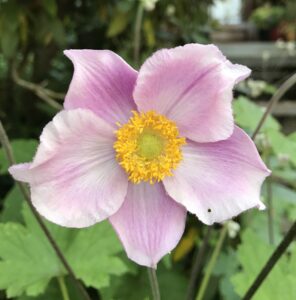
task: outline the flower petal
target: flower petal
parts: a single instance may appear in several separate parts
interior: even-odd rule
[[[110,221],[116,231],[126,250],[128,257],[138,264],[156,268],[158,261],[175,247],[182,235],[184,230],[186,217],[186,211],[184,207],[178,204],[167,195],[161,183],[156,183],[152,185],[148,183],[141,183],[139,184],[129,184],[126,198],[122,206],[117,213],[110,217]]]
[[[171,49],[165,49],[158,51],[150,58],[145,62],[140,70],[134,93],[134,98],[139,110],[144,111],[154,110],[163,115],[176,122],[179,128],[181,135],[198,142],[212,142],[228,138],[232,134],[234,125],[231,107],[231,102],[233,97],[232,92],[234,84],[249,76],[250,70],[246,67],[239,65],[233,65],[225,58],[216,46],[210,45],[189,44],[182,47],[178,47]]]
[[[248,209],[255,207],[264,208],[264,204],[260,200],[260,189],[263,181],[270,173],[261,159],[253,142],[244,131],[236,126],[233,135],[227,140],[218,142],[201,144],[188,141],[187,145],[183,147],[183,151],[184,159],[175,171],[173,177],[168,177],[164,179],[164,185],[169,195],[178,202],[182,204],[191,212],[197,215],[200,220],[206,224],[212,224],[215,222],[221,222],[231,218]]]
[[[65,109],[86,108],[91,110],[110,124],[115,125],[116,122],[120,122],[125,123],[131,114],[131,111],[136,109],[132,96],[133,90],[137,76],[137,72],[133,69],[120,57],[111,51],[105,50],[65,50],[65,55],[70,58],[74,65],[74,75],[67,94],[64,105]]]
[[[128,182],[127,176],[115,160],[115,156],[113,148],[114,138],[113,128],[89,110],[78,109],[69,111],[62,111],[46,126],[40,138],[41,142],[36,155],[32,163],[13,166],[9,170],[15,179],[22,181],[29,182],[31,190],[31,199],[38,212],[51,221],[60,225],[70,227],[84,227],[89,226],[108,217],[117,211],[122,204],[126,195]]]

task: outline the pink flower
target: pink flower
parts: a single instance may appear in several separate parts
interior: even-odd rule
[[[64,53],[73,61],[75,71],[64,105],[65,109],[61,112],[44,128],[36,155],[32,163],[21,164],[11,167],[10,171],[14,178],[30,184],[32,201],[39,213],[52,222],[69,227],[86,227],[108,218],[116,231],[130,259],[142,265],[156,267],[157,262],[177,245],[184,230],[187,209],[206,224],[225,221],[250,208],[265,208],[259,197],[262,182],[269,173],[250,138],[241,129],[234,125],[231,107],[233,85],[249,76],[250,71],[247,67],[231,64],[214,45],[189,44],[182,47],[158,51],[145,62],[138,73],[113,52],[105,50],[68,50]]]

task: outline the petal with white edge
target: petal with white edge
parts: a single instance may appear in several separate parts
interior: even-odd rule
[[[197,143],[189,141],[183,148],[183,153],[184,159],[174,172],[173,176],[164,179],[164,185],[169,195],[179,203],[185,206],[189,212],[196,214],[199,219],[204,223],[209,225],[215,222],[222,222],[236,216],[246,210],[256,207],[260,209],[264,209],[264,205],[260,200],[260,192],[261,186],[264,180],[270,173],[261,159],[253,142],[245,132],[236,126],[234,132],[230,138],[223,141],[212,143]]]
[[[78,109],[69,111],[63,111],[57,114],[53,120],[44,128],[36,155],[32,163],[16,165],[11,167],[9,171],[15,179],[29,183],[32,202],[39,213],[49,220],[60,225],[68,227],[86,227],[105,219],[116,212],[122,204],[126,195],[128,182],[126,174],[116,162],[113,148],[114,138],[113,128],[107,123],[89,110]]]

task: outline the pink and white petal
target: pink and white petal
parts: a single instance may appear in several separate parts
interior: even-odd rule
[[[186,213],[185,208],[177,203],[166,194],[162,183],[156,183],[152,185],[148,183],[142,183],[138,184],[129,184],[126,198],[122,206],[117,213],[110,217],[110,221],[117,233],[130,259],[141,265],[147,266],[155,268],[159,260],[176,246],[182,235],[185,227]]]
[[[213,143],[206,143],[202,144],[189,141],[183,148],[183,153],[184,159],[174,172],[174,176],[165,178],[163,182],[167,192],[174,199],[183,205],[192,213],[196,214],[201,221],[209,225],[215,222],[222,222],[231,218],[246,210],[256,207],[260,209],[264,209],[264,205],[260,200],[260,192],[261,186],[264,180],[270,173],[261,159],[253,142],[245,132],[236,126],[234,132],[230,138],[226,140]]]
[[[74,74],[68,92],[66,96],[64,105],[65,109],[85,108],[93,111],[99,116],[115,127],[115,122],[120,122],[125,123],[131,115],[131,111],[137,109],[132,95],[137,75],[137,72],[132,68],[119,56],[111,51],[105,50],[67,50],[63,52],[74,63]]]
[[[40,214],[49,220],[60,225],[70,227],[86,227],[105,219],[116,212],[122,204],[127,192],[128,180],[126,175],[115,159],[115,154],[113,149],[114,137],[113,128],[107,123],[89,110],[77,109],[69,111],[63,111],[56,115],[54,119],[44,129],[40,139],[41,143],[32,164],[13,165],[9,170],[13,177],[20,181],[29,182],[32,202]]]
[[[212,142],[228,138],[233,132],[234,124],[231,107],[231,103],[233,96],[232,90],[235,84],[244,79],[250,75],[250,70],[244,66],[230,63],[223,55],[217,47],[213,45],[187,44],[187,45],[170,49],[165,49],[158,51],[144,63],[139,72],[134,93],[134,98],[139,110],[144,111],[154,110],[166,116],[177,123],[181,135],[191,139],[197,142]]]

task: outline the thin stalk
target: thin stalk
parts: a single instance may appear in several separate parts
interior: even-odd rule
[[[266,191],[267,209],[268,229],[268,236],[269,242],[272,246],[274,243],[274,222],[273,207],[273,203],[272,184],[272,179],[273,178],[269,177],[266,180]],[[268,146],[264,149],[263,154],[264,158],[265,156],[265,161],[268,168],[270,167],[270,149]]]
[[[57,110],[61,110],[63,108],[61,104],[57,102],[54,98],[63,99],[65,95],[61,94],[63,93],[58,93],[45,88],[40,85],[30,82],[21,79],[17,71],[16,66],[17,65],[13,64],[12,69],[12,77],[15,83],[24,88],[31,91],[36,94],[39,98],[46,102],[46,103],[52,107]]]
[[[223,243],[225,239],[227,232],[227,224],[224,224],[222,229],[221,230],[218,241],[216,244],[213,252],[207,267],[206,269],[205,276],[204,276],[199,290],[197,295],[196,300],[202,300],[209,282],[210,277],[217,260],[222,248]]]
[[[63,300],[70,300],[70,299],[67,288],[64,278],[64,276],[61,276],[57,277],[58,282],[61,292]]]
[[[140,49],[141,43],[141,36],[142,22],[144,9],[142,3],[139,1],[135,24],[134,43],[134,62],[136,66],[136,68],[139,64]]]
[[[269,241],[272,246],[274,243],[274,224],[273,207],[272,184],[272,180],[271,178],[267,178],[266,185],[267,191],[266,189],[267,194],[267,198],[268,212],[267,210],[268,216],[268,231]]]
[[[212,231],[212,227],[208,225],[205,235],[203,239],[202,244],[196,255],[193,266],[191,272],[189,283],[187,290],[186,298],[187,300],[191,300],[194,298],[195,290],[195,284],[198,276],[201,270],[202,262],[206,253],[207,248],[208,246],[208,242],[210,238]]]
[[[253,141],[265,122],[267,118],[272,111],[275,106],[282,97],[296,82],[296,73],[295,73],[284,82],[275,93],[271,98],[267,107],[255,130],[252,136]]]
[[[264,281],[275,265],[284,253],[285,251],[292,242],[296,236],[296,222],[294,222],[290,229],[285,236],[282,241],[275,250],[258,275],[246,293],[242,300],[248,300],[252,298],[258,289]]]
[[[147,268],[149,280],[151,288],[153,300],[159,300],[161,299],[160,294],[159,286],[157,278],[156,271],[155,269],[147,267],[149,268]]]
[[[91,300],[87,292],[83,286],[80,282],[75,276],[73,271],[60,249],[40,216],[30,201],[30,197],[29,192],[25,184],[18,181],[15,181],[29,207],[36,219],[39,225],[53,249],[59,259],[71,278],[85,300]],[[16,163],[10,143],[8,137],[4,128],[0,120],[0,141],[2,145],[8,161],[11,166]]]

